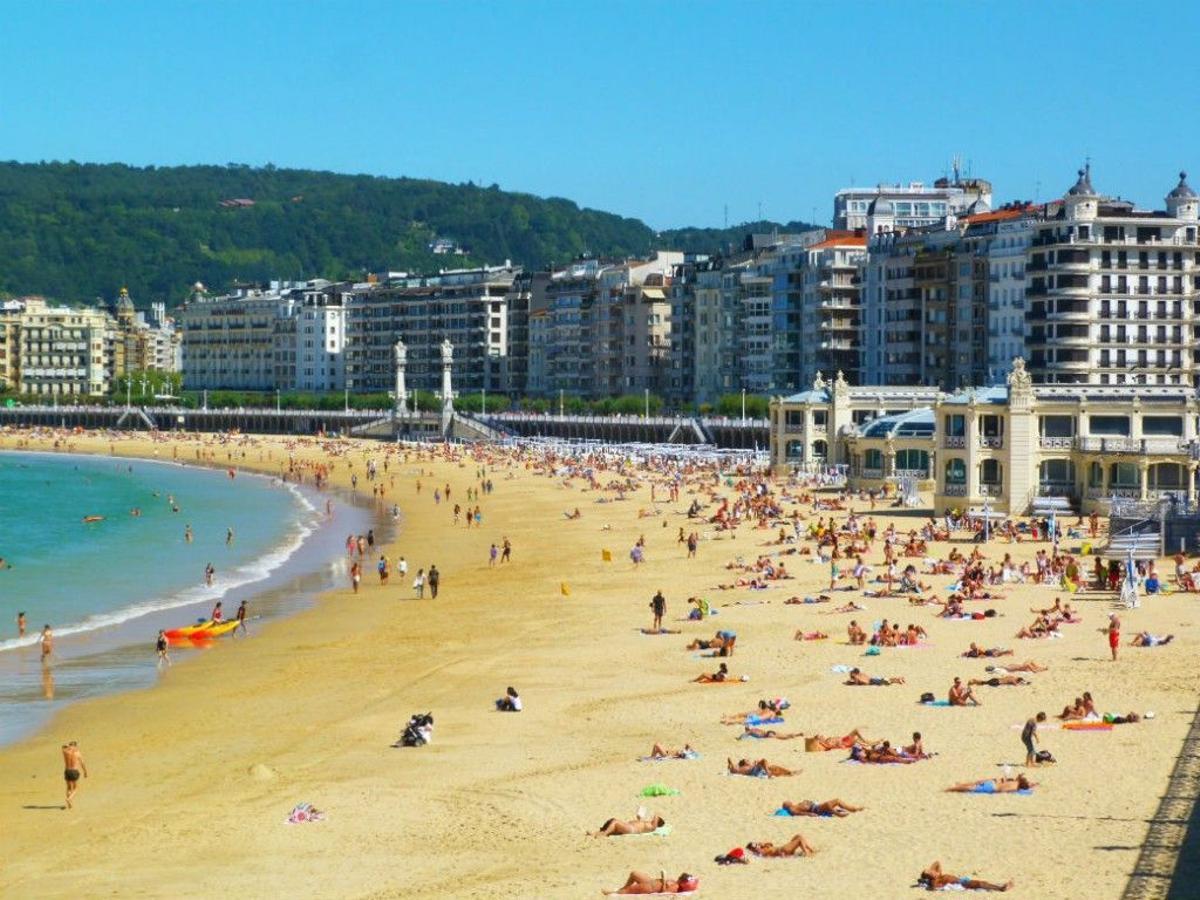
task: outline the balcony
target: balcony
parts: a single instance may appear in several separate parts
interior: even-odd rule
[[[882,479],[884,476],[882,468],[863,468],[860,472],[860,477],[867,479]]]
[[[943,447],[950,449],[964,449],[966,446],[966,437],[961,435],[956,436],[946,435],[943,440]]]
[[[944,484],[942,491],[942,495],[949,497],[967,497],[967,484]]]
[[[1075,444],[1075,437],[1053,437],[1041,436],[1039,442],[1041,449],[1056,450],[1071,450]]]
[[[1004,441],[1003,436],[981,436],[979,439],[979,447],[986,449],[1002,449]]]
[[[979,492],[981,496],[990,497],[1000,497],[1003,493],[1003,484],[981,484],[980,487]]]
[[[1084,452],[1128,454],[1186,454],[1190,451],[1188,444],[1180,438],[1170,437],[1135,438],[1120,436],[1104,437],[1088,436],[1075,438],[1075,449]]]

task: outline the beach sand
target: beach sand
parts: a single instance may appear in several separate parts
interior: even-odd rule
[[[519,468],[490,470],[496,491],[481,499],[482,529],[453,527],[451,502],[433,503],[433,486],[449,483],[462,503],[477,463],[390,463],[404,526],[387,555],[408,557],[410,578],[381,589],[368,558],[360,595],[335,590],[308,610],[173,668],[151,689],[73,704],[40,733],[0,752],[0,896],[95,896],[584,897],[621,884],[629,870],[698,873],[703,897],[736,897],[774,891],[818,897],[907,897],[920,870],[937,858],[952,873],[1015,883],[1019,896],[1116,898],[1129,879],[1197,705],[1196,597],[1173,594],[1123,614],[1125,640],[1141,629],[1178,636],[1170,646],[1146,650],[1124,646],[1115,665],[1102,632],[1112,598],[1083,594],[1071,598],[1085,619],[1056,641],[1018,641],[1014,632],[1060,592],[1048,587],[1018,586],[993,605],[1005,615],[982,622],[949,622],[899,599],[863,600],[867,613],[825,616],[826,606],[785,606],[784,598],[827,588],[828,566],[788,556],[796,579],[759,593],[714,590],[734,556],[756,557],[775,533],[743,526],[732,540],[705,530],[696,560],[675,540],[691,495],[660,505],[664,516],[638,519],[651,505],[648,486],[625,502],[595,503],[598,495]],[[997,776],[1024,760],[1018,726],[1040,709],[1052,716],[1087,689],[1103,712],[1156,711],[1155,720],[1097,734],[1045,729],[1041,742],[1060,762],[1032,774],[1041,785],[1032,797],[945,794],[954,782]],[[734,740],[740,729],[718,724],[720,716],[780,695],[792,700],[785,729],[830,735],[853,729],[902,745],[918,729],[936,758],[909,766],[852,766],[841,752],[805,753],[803,741]],[[983,646],[1003,645],[1051,667],[1029,687],[979,688],[980,708],[927,708],[915,702],[927,690],[943,698],[953,676],[982,677],[986,661],[958,658],[972,639]],[[933,646],[868,656],[844,643],[849,618],[921,623]],[[752,840],[782,842],[798,831],[817,847],[817,856],[717,868],[712,857]],[[683,646],[727,627],[740,635],[729,669],[749,682],[706,686],[688,680],[717,666]],[[672,835],[596,839],[585,836],[609,817],[631,818],[640,802],[674,826]],[[836,798],[868,808],[844,820],[772,818],[781,801]],[[78,739],[90,769],[71,812],[62,811],[61,743]],[[794,778],[763,780],[724,775],[726,757],[758,757],[801,770]],[[392,750],[409,714],[428,710],[437,718],[432,746]],[[238,467],[277,472],[287,440],[256,437]],[[868,674],[906,676],[906,686],[851,689],[830,667],[860,664]],[[688,762],[638,763],[654,742],[693,745],[703,756]],[[413,599],[411,574],[434,562],[443,574],[439,599]],[[140,438],[115,441],[116,453],[168,460],[172,444]],[[661,587],[669,601],[665,625],[684,634],[648,637],[650,596]],[[705,622],[682,622],[689,594],[708,595],[720,615]],[[495,713],[492,702],[511,684],[521,692],[526,710],[517,716]],[[290,808],[306,800],[327,814],[323,822],[286,826]],[[513,563],[489,569],[488,546],[509,536]],[[108,438],[82,435],[70,440],[77,452],[110,453]],[[361,444],[353,455],[362,493],[365,458],[383,459],[380,444]],[[1046,544],[995,545],[987,553],[1026,559]],[[639,789],[657,781],[682,790],[677,797],[639,800]],[[639,534],[646,537],[647,562],[635,571],[627,553]],[[794,642],[795,629],[828,631],[830,641]],[[310,440],[295,454],[317,460],[322,451]],[[184,438],[178,456],[189,461],[197,444]],[[903,532],[921,522],[910,516],[894,520]],[[433,471],[416,493],[414,471]],[[220,466],[227,449],[207,439]],[[867,559],[881,571],[882,545]],[[933,577],[938,594],[954,579]],[[344,462],[333,479],[348,487]],[[844,590],[833,606],[859,597]]]

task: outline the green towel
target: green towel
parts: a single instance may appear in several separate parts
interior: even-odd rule
[[[642,789],[640,796],[646,797],[669,796],[675,796],[681,793],[678,789],[668,787],[660,783],[656,783],[648,786]]]

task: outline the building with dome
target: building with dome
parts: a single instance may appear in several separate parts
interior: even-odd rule
[[[1028,342],[1029,369],[1035,383],[1063,384],[1200,386],[1200,350],[1193,349],[1200,332],[1200,245],[1197,241],[1199,199],[1181,171],[1178,183],[1166,194],[1164,210],[1139,210],[1131,202],[1101,196],[1092,185],[1090,166],[1085,166],[1060,202],[1047,207],[1034,226],[1027,264]]]

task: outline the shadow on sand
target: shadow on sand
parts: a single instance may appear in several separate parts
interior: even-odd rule
[[[1197,897],[1200,889],[1200,806],[1196,803],[1200,790],[1200,708],[1192,713],[1192,724],[1182,746],[1165,793],[1153,818],[1130,879],[1123,894],[1123,900],[1149,900],[1153,898],[1180,900]]]

